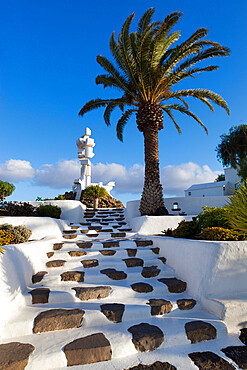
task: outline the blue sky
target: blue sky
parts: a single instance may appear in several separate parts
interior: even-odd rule
[[[9,1],[0,4],[0,136],[1,140],[0,179],[13,182],[17,188],[9,200],[34,200],[36,196],[51,197],[70,189],[74,178],[79,176],[77,157],[76,139],[84,133],[85,127],[90,127],[96,143],[93,172],[93,180],[100,181],[116,180],[115,196],[123,201],[139,198],[143,175],[143,136],[137,129],[134,117],[126,126],[123,144],[116,138],[115,127],[117,115],[113,116],[112,127],[105,127],[102,109],[88,113],[83,119],[77,114],[85,102],[93,98],[116,96],[117,92],[104,90],[95,84],[95,77],[103,71],[95,60],[98,54],[110,57],[108,43],[113,30],[118,34],[127,16],[136,11],[133,29],[143,12],[153,5],[156,9],[154,19],[164,19],[170,11],[179,10],[185,15],[174,28],[182,32],[181,41],[190,36],[197,28],[204,27],[209,29],[208,38],[231,48],[231,57],[213,59],[220,67],[218,71],[200,75],[194,80],[187,80],[181,84],[181,88],[204,87],[221,94],[228,103],[231,113],[229,118],[224,110],[216,107],[214,115],[199,102],[190,104],[192,111],[198,114],[209,130],[209,136],[192,120],[180,115],[176,115],[182,129],[182,136],[178,134],[170,120],[165,117],[164,130],[159,133],[161,177],[167,195],[182,195],[183,189],[195,182],[210,182],[223,168],[216,158],[215,148],[219,142],[219,135],[228,131],[231,126],[246,122],[247,81],[246,57],[247,25],[246,21],[247,1],[214,0],[193,2],[188,0],[168,2],[162,1],[100,1],[88,2],[75,0]]]

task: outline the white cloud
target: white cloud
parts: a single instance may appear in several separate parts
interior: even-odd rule
[[[35,184],[41,186],[47,186],[58,189],[61,188],[67,188],[71,189],[73,184],[74,179],[80,177],[80,163],[76,160],[63,160],[58,162],[57,166],[49,164],[44,164],[40,169],[36,170],[34,181]]]
[[[18,182],[23,181],[27,179],[33,178],[35,171],[32,167],[30,162],[29,161],[21,160],[11,159],[2,164],[0,164],[0,179],[3,181],[7,181]]]
[[[80,164],[77,159],[69,160],[60,160],[57,165],[45,164],[39,169],[32,168],[31,163],[27,161],[11,159],[0,165],[0,180],[17,182],[32,179],[34,185],[51,187],[49,188],[62,189],[67,188],[69,191],[72,187],[73,181],[80,176]],[[220,171],[212,171],[208,165],[201,166],[193,162],[189,162],[178,165],[169,165],[161,169],[161,181],[164,188],[164,192],[166,196],[176,195],[179,196],[184,196],[184,190],[193,184],[199,183],[210,182],[214,181]],[[92,181],[106,183],[112,180],[116,182],[115,193],[129,193],[136,194],[142,192],[144,179],[144,166],[139,164],[135,164],[129,168],[117,163],[99,163],[92,166]]]
[[[161,179],[164,189],[165,194],[170,195],[184,195],[184,190],[194,184],[202,183],[213,182],[214,180],[221,171],[212,171],[208,165],[199,166],[198,164],[191,162],[186,163],[175,166],[170,165],[162,168],[161,173]]]

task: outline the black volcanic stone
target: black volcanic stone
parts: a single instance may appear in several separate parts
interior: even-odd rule
[[[177,299],[177,304],[179,309],[182,310],[189,310],[193,308],[196,305],[196,301],[193,299],[179,299],[178,301]]]
[[[43,279],[44,275],[48,273],[47,271],[40,271],[38,272],[34,275],[32,277],[32,283],[34,284],[39,282]]]
[[[34,346],[28,343],[13,342],[9,342],[11,343],[0,344],[0,369],[5,370],[14,370],[12,369],[20,370],[24,370],[27,366],[30,355],[31,355],[35,348]]]
[[[115,255],[116,251],[115,250],[111,250],[109,249],[107,250],[101,250],[100,253],[105,256],[110,256]]]
[[[131,258],[123,259],[123,260],[125,263],[127,267],[132,267],[143,266],[144,262],[143,260],[139,258],[133,258],[135,257]]]
[[[125,309],[125,305],[123,304],[112,303],[110,304],[104,304],[100,306],[101,308],[101,312],[106,316],[108,320],[115,322],[120,322],[122,321],[122,317]]]
[[[116,269],[112,268],[106,268],[108,269],[104,269],[100,271],[103,274],[107,275],[110,279],[115,280],[123,280],[127,278],[127,274],[123,271],[117,271]]]
[[[128,257],[135,257],[137,253],[137,249],[135,249],[127,248],[126,250],[128,254]]]
[[[103,248],[114,248],[119,247],[119,241],[106,241],[108,242],[103,242]]]
[[[144,247],[148,246],[153,245],[153,241],[151,240],[135,239],[137,240],[134,240],[138,248],[139,247]]]
[[[91,248],[93,244],[92,242],[78,242],[76,243],[79,248],[86,249]]]
[[[171,302],[163,299],[150,299],[148,303],[151,307],[151,314],[152,316],[157,315],[163,315],[170,312],[172,310],[173,306]]]
[[[135,325],[129,328],[128,330],[132,335],[132,341],[137,351],[143,352],[148,351],[152,351],[156,349],[163,343],[164,339],[164,334],[161,330],[161,329],[156,326],[145,323],[140,323],[142,324]]]
[[[158,257],[158,259],[162,261],[163,264],[166,264],[166,258],[164,257]]]
[[[158,266],[150,266],[146,267],[143,267],[142,273],[141,273],[144,278],[150,278],[158,276],[161,270],[156,267]]]
[[[151,248],[152,252],[157,255],[159,254],[160,248],[158,247],[153,247],[155,248]]]
[[[48,303],[50,290],[49,288],[38,288],[30,291],[27,293],[31,294],[32,298],[32,304],[39,304],[39,303],[43,304]]]
[[[189,353],[188,355],[190,358],[194,363],[200,370],[211,370],[209,369],[216,370],[233,370],[236,368],[235,367],[225,360],[216,354],[212,352],[207,351],[205,352],[197,352]]]
[[[178,279],[174,278],[162,278],[157,280],[167,285],[168,289],[170,293],[181,293],[185,291],[187,286],[186,282],[184,282]]]
[[[239,337],[240,341],[246,345],[247,345],[247,328],[244,328],[240,329],[240,331],[241,333]]]
[[[141,282],[137,282],[139,283],[135,283],[131,285],[131,287],[135,292],[142,293],[148,293],[153,291],[153,287],[149,284]]]
[[[141,364],[137,364],[139,365],[126,369],[129,370],[177,370],[174,366],[167,362],[163,362],[157,361],[155,363],[147,365]]]
[[[191,343],[195,343],[207,340],[211,340],[216,338],[217,334],[216,328],[211,324],[204,321],[199,321],[201,320],[195,321],[192,321],[185,324],[185,329],[187,337],[191,342]]]
[[[59,250],[63,247],[63,243],[54,243],[53,246],[53,250]]]
[[[247,346],[230,346],[222,349],[221,350],[226,356],[230,358],[242,369],[247,369]]]

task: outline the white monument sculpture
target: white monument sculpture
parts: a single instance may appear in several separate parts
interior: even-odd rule
[[[85,129],[85,134],[77,140],[76,139],[76,144],[78,148],[78,157],[80,161],[81,165],[81,175],[79,179],[74,180],[73,192],[76,193],[76,200],[80,200],[82,190],[86,189],[89,185],[97,185],[101,186],[105,188],[109,194],[115,185],[115,182],[111,181],[105,187],[102,182],[98,183],[91,183],[91,163],[90,159],[94,157],[93,149],[95,145],[94,139],[90,138],[91,134],[91,130],[88,128]]]

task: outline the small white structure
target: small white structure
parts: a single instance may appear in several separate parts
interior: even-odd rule
[[[76,140],[76,144],[78,148],[78,157],[80,161],[81,165],[81,174],[80,178],[74,180],[73,191],[76,195],[75,200],[80,200],[82,190],[86,189],[89,185],[98,185],[104,187],[109,194],[115,185],[115,182],[111,181],[105,187],[102,182],[98,183],[91,183],[91,163],[90,159],[94,157],[93,149],[95,145],[94,139],[90,138],[91,134],[91,130],[87,127],[83,136]]]
[[[228,196],[233,194],[233,190],[235,190],[237,186],[238,182],[242,181],[238,175],[236,170],[232,168],[226,168],[225,170],[224,168],[225,177],[225,181],[223,181],[208,183],[197,184],[193,185],[186,190],[185,191],[185,197],[189,197],[189,196],[193,197],[224,196]]]

